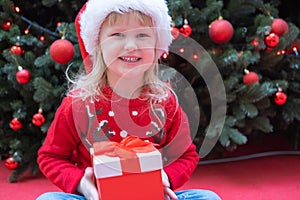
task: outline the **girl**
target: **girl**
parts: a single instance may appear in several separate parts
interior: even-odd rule
[[[198,155],[191,141],[187,118],[178,103],[175,96],[166,84],[157,78],[158,60],[162,53],[167,51],[172,41],[170,26],[171,21],[166,3],[162,0],[89,0],[81,10],[75,21],[86,72],[78,77],[63,100],[48,131],[45,141],[38,153],[38,162],[41,170],[47,178],[64,191],[46,193],[40,196],[38,200],[51,199],[80,199],[99,200],[98,194],[93,179],[93,174],[91,168],[90,155],[87,148],[93,141],[106,140],[119,142],[128,135],[134,135],[146,141],[152,142],[163,154],[164,167],[162,171],[162,182],[164,186],[165,199],[198,199],[220,199],[215,193],[205,190],[196,190],[174,191],[185,183],[190,177],[198,162]],[[74,151],[76,156],[74,161]]]

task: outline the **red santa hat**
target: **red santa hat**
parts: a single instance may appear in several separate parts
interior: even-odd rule
[[[158,44],[157,48],[161,54],[164,52],[168,52],[169,45],[171,44],[173,38],[171,32],[171,18],[168,13],[168,8],[165,0],[89,0],[82,8],[79,12],[75,20],[76,29],[78,36],[78,40],[80,47],[81,52],[84,62],[87,73],[91,70],[92,59],[95,54],[96,47],[99,43],[98,41],[100,28],[103,22],[108,15],[113,12],[121,13],[128,12],[132,10],[136,10],[151,17],[152,18],[154,27],[159,31],[158,38]]]

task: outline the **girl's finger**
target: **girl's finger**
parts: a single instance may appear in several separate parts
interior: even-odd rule
[[[173,200],[177,200],[178,199],[176,195],[173,190],[172,191],[169,187],[165,187],[164,189],[164,193]]]

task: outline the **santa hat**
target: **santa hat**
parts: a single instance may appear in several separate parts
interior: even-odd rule
[[[168,13],[168,8],[165,0],[89,0],[82,8],[79,12],[75,20],[76,29],[78,36],[78,40],[86,69],[88,73],[91,69],[92,58],[94,57],[96,48],[95,47],[99,44],[98,39],[100,28],[105,19],[110,13],[114,12],[121,13],[128,12],[132,10],[136,10],[142,13],[151,17],[155,28],[159,31],[158,44],[157,48],[161,53],[168,52],[168,48],[172,41],[171,28],[171,18]]]

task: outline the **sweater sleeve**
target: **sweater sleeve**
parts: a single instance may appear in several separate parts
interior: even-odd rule
[[[46,139],[41,147],[38,152],[38,158],[37,160],[40,168],[43,173],[48,179],[65,192],[71,193],[75,193],[78,185],[84,173],[84,168],[79,168],[72,160],[72,156],[74,155],[74,151],[78,148],[80,141],[79,137],[76,131],[72,116],[72,100],[69,96],[63,99],[63,100],[60,106],[57,110],[53,121],[47,133]]]
[[[169,117],[170,124],[167,130],[167,138],[166,143],[162,149],[163,155],[164,165],[164,169],[168,176],[172,189],[175,190],[183,185],[187,181],[189,180],[197,165],[199,158],[196,148],[191,139],[188,118],[182,109],[179,105],[177,106],[172,106],[172,108],[176,108],[173,113],[172,117]]]

